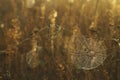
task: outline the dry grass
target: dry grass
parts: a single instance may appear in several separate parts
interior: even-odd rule
[[[0,57],[0,71],[0,80],[116,80],[120,79],[119,74],[120,76],[119,67],[119,47],[119,42],[118,38],[120,38],[120,19],[119,10],[120,0],[115,0],[118,2],[111,2],[111,0],[54,0],[35,0],[29,0],[33,3],[27,3],[28,0],[0,0]],[[77,70],[71,63],[71,53],[75,53],[76,51],[75,41],[78,36],[83,36],[92,38],[96,40],[103,40],[107,48],[107,58],[104,63],[100,66],[94,69],[88,71],[83,69]],[[27,60],[32,61],[32,62],[27,63],[26,56],[29,53],[31,53]],[[33,67],[29,66],[30,63]],[[36,55],[38,55],[37,57],[36,59]]]

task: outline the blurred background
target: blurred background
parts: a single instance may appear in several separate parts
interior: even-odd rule
[[[120,80],[120,23],[120,0],[0,0],[0,80]],[[74,67],[71,63],[72,61],[71,57],[71,53],[76,53],[78,49],[82,50],[84,48],[79,48],[77,41],[81,41],[84,44],[78,37],[84,36],[86,38],[92,38],[97,42],[102,41],[104,42],[106,59],[103,62],[103,63],[95,68],[87,70],[85,69],[78,69]],[[97,46],[96,42],[94,47],[99,47]],[[88,44],[92,42],[87,41]],[[100,50],[102,49],[98,48],[100,52]]]

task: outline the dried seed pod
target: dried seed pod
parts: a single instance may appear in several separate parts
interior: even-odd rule
[[[46,8],[45,4],[41,4],[41,7],[40,8],[42,17],[44,17],[45,13],[45,8]]]
[[[55,24],[56,19],[57,15],[58,14],[56,10],[52,10],[49,16],[49,19],[52,25]]]

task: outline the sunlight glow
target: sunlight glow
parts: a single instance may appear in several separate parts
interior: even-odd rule
[[[52,0],[47,0],[47,2],[50,2]]]
[[[69,2],[70,3],[74,3],[74,0],[68,0]]]
[[[26,0],[26,7],[28,8],[32,8],[34,6],[35,2],[35,0]]]

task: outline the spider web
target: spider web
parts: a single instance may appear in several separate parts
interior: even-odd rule
[[[33,42],[37,43],[35,45],[37,46],[36,50],[32,49],[26,54],[26,61],[29,67],[34,68],[36,67],[41,63],[40,56],[42,49],[42,47],[37,44],[39,41],[40,40],[36,40]],[[54,36],[54,38],[57,38],[58,34],[62,31],[62,27],[60,26],[56,26],[56,32],[54,32],[55,34],[51,36]],[[40,34],[41,32],[42,31],[48,29],[46,30],[50,30],[50,27],[46,27],[37,32]],[[50,33],[46,34],[49,35],[51,37]],[[36,36],[37,36],[37,35],[36,34]],[[34,37],[33,38],[34,40]],[[32,40],[32,39],[31,38],[31,40]],[[34,45],[33,44],[33,46],[34,46]]]
[[[26,55],[26,61],[29,66],[29,67],[33,68],[37,67],[40,63],[40,57],[39,59],[41,52],[42,48],[39,46],[38,46],[36,51],[33,50],[29,51]]]
[[[83,36],[80,38],[76,39],[74,45],[75,45],[75,49],[74,53],[71,53],[71,59],[73,66],[74,66],[78,69],[83,69],[88,70],[93,69],[97,67],[103,63],[106,58],[106,48],[103,42],[104,41],[98,41],[94,39],[90,38],[87,38]]]

